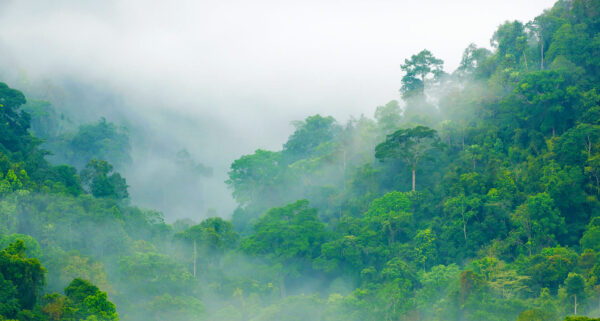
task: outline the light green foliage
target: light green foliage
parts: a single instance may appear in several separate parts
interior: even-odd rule
[[[233,196],[239,203],[244,205],[256,200],[261,195],[269,195],[274,192],[278,185],[278,180],[281,179],[280,174],[282,164],[281,153],[271,152],[263,150],[257,150],[254,154],[244,156],[232,163],[229,175],[229,179],[226,183],[233,189]]]
[[[544,321],[559,320],[555,317],[550,313],[546,311],[540,310],[526,310],[521,313],[518,318],[517,321]]]
[[[415,262],[421,265],[424,269],[430,266],[437,261],[438,251],[437,253],[436,243],[435,243],[437,239],[435,233],[430,229],[425,229],[417,232],[414,238],[415,246]]]
[[[411,228],[412,222],[412,214],[410,211],[411,201],[405,193],[397,192],[390,192],[382,197],[374,200],[369,210],[364,217],[365,224],[369,226],[369,230],[374,231],[378,237],[383,237],[390,246],[397,241],[407,241],[414,234]]]

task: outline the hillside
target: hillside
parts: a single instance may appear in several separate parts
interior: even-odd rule
[[[117,169],[131,161],[128,129],[103,119],[93,123],[73,124],[60,114],[60,107],[28,96],[4,83],[0,83],[0,320],[215,320],[326,320],[594,320],[576,316],[600,317],[600,2],[596,0],[562,0],[530,22],[506,21],[491,37],[493,51],[472,45],[465,49],[459,69],[445,72],[442,60],[426,49],[405,59],[401,66],[404,76],[399,82],[399,98],[377,108],[373,118],[362,115],[343,124],[330,116],[316,114],[294,123],[295,129],[280,150],[261,150],[240,157],[231,164],[226,183],[238,205],[230,219],[215,216],[199,222],[188,219],[166,222],[162,212],[136,207],[130,199],[127,182]],[[182,177],[200,179],[213,173],[183,150],[177,155]]]

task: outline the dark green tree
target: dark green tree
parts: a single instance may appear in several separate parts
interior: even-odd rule
[[[129,196],[127,189],[128,187],[126,181],[119,173],[113,172],[113,166],[106,161],[93,159],[86,166],[84,170],[82,170],[80,175],[83,185],[90,193],[96,197],[105,198],[112,198],[118,200],[122,200],[128,198]]]
[[[17,289],[16,297],[21,308],[30,310],[33,309],[45,283],[45,275],[46,271],[37,258],[26,258],[25,253],[26,249],[23,240],[19,240],[9,245],[7,248],[0,251],[0,273],[3,277],[6,289],[10,291],[10,285],[5,282],[7,281]]]
[[[413,128],[401,129],[387,136],[385,141],[377,145],[375,151],[375,157],[381,161],[388,159],[398,159],[404,162],[410,169],[412,173],[412,191],[416,191],[416,171],[420,162],[428,159],[428,152],[433,149],[441,146],[439,138],[435,130],[424,126],[418,126]]]
[[[10,88],[4,83],[0,82],[0,152],[4,153],[9,152],[26,151],[29,145],[32,141],[32,137],[29,135],[28,131],[30,124],[30,115],[19,108],[26,103],[25,97],[20,91]]]
[[[443,69],[443,60],[437,58],[428,50],[424,49],[416,55],[412,55],[410,59],[405,59],[405,63],[401,67],[405,74],[402,79],[402,86],[400,90],[404,99],[416,96],[420,96],[424,94],[426,83],[430,80],[437,80],[444,74]]]
[[[268,210],[257,222],[254,226],[254,233],[242,241],[241,248],[245,253],[263,256],[268,259],[274,264],[283,264],[283,270],[280,280],[280,288],[282,296],[286,295],[285,281],[286,277],[297,276],[304,270],[310,267],[310,262],[319,256],[321,245],[327,238],[327,233],[324,224],[320,222],[317,216],[317,210],[309,207],[308,201],[300,200],[285,206]]]

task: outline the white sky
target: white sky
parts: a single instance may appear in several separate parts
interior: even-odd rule
[[[377,106],[397,98],[402,74],[399,67],[405,59],[425,48],[446,62],[446,71],[453,71],[457,66],[463,51],[471,43],[489,47],[489,40],[497,26],[507,20],[529,21],[554,3],[550,0],[456,1],[427,0],[413,1],[370,0],[242,1],[238,0],[170,1],[144,0],[0,0],[0,57],[11,57],[9,63],[31,75],[46,77],[68,76],[105,85],[124,95],[132,114],[137,114],[193,151],[204,155],[207,162],[223,174],[231,161],[258,148],[279,149],[292,130],[290,122],[317,113],[332,115],[343,122],[351,115],[358,116],[362,113],[371,116]],[[186,119],[189,123],[178,126],[161,119],[166,115]],[[202,131],[195,128],[194,123],[202,124]]]
[[[234,1],[230,0],[188,1],[108,0],[100,1],[65,0],[0,0],[0,41],[29,73],[75,72],[107,81],[118,87],[135,88],[143,95],[165,95],[164,100],[173,101],[173,96],[181,98],[186,111],[203,113],[202,102],[188,99],[192,92],[206,94],[214,104],[210,107],[211,113],[217,109],[226,115],[232,110],[253,115],[265,111],[292,116],[290,120],[311,112],[330,113],[342,118],[372,111],[376,106],[396,97],[401,77],[399,66],[405,58],[425,48],[446,61],[447,72],[456,68],[463,50],[472,42],[482,46],[489,46],[489,39],[497,26],[507,19],[529,20],[553,4],[550,0],[458,1],[391,1],[387,0],[361,1],[312,0],[306,1]],[[240,106],[228,106],[228,101],[252,100],[252,107],[240,111]],[[289,110],[290,104],[303,110]]]

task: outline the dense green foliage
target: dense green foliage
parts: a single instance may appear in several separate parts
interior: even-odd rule
[[[493,51],[469,45],[458,69],[450,74],[443,71],[443,62],[425,49],[402,64],[401,102],[394,100],[377,108],[373,120],[364,116],[341,125],[333,117],[314,115],[295,123],[295,130],[279,151],[257,150],[232,162],[227,182],[238,205],[230,221],[213,216],[200,222],[181,220],[167,225],[160,213],[130,205],[127,181],[114,169],[129,161],[128,131],[104,120],[70,128],[48,102],[26,99],[22,93],[0,82],[0,319],[40,320],[354,320],[597,320],[574,315],[600,316],[600,46],[600,2],[593,0],[562,0],[529,23],[505,22],[492,36]],[[183,168],[207,176],[211,170],[194,162],[186,151],[177,154]],[[50,159],[71,164],[55,166],[45,159],[50,151],[56,154]]]

